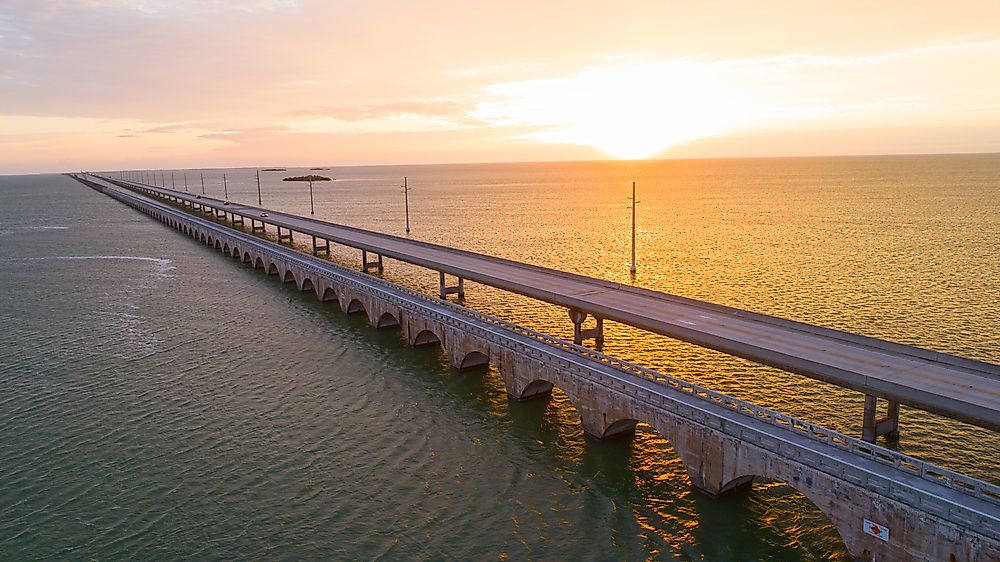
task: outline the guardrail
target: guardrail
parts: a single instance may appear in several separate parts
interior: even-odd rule
[[[341,282],[363,289],[377,286],[387,293],[381,297],[394,302],[393,293],[402,294],[438,309],[443,308],[455,313],[573,354],[586,360],[596,362],[622,373],[654,383],[660,388],[722,407],[729,411],[839,449],[916,477],[1000,506],[1000,486],[976,479],[963,474],[829,429],[728,395],[574,343],[396,284],[284,246],[261,240],[244,232],[203,219],[169,206],[135,197],[86,180],[86,183],[123,202],[152,207],[250,245],[270,257],[293,262],[298,266],[318,275],[333,273],[341,277]],[[427,314],[443,322],[451,319],[447,316],[428,310]]]

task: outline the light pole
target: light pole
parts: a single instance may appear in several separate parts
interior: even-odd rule
[[[313,184],[312,177],[310,174],[309,179],[309,185],[310,201],[311,215],[315,215],[314,209],[313,188]]]
[[[172,170],[171,177],[172,189],[176,190],[175,178],[175,174]]]
[[[634,276],[637,270],[636,261],[636,184],[633,180],[632,185],[632,198],[631,243],[631,260],[630,273]]]
[[[405,210],[406,224],[405,231],[408,235],[411,232],[409,219],[408,204],[408,188],[407,177],[404,176],[404,200]]]
[[[188,185],[186,176],[186,172],[185,171],[183,175],[184,179],[184,184],[185,192],[188,192]]]
[[[257,170],[256,173],[257,180],[258,198],[258,205],[260,206],[262,205],[261,198],[261,188],[260,183],[259,170]]]
[[[225,173],[223,174],[224,186],[224,198],[227,202],[228,200],[228,193],[227,182]]]
[[[204,195],[206,193],[205,190],[204,180],[203,173],[200,173],[201,181],[202,194]]]

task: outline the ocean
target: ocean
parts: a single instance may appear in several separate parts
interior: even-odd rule
[[[408,349],[398,331],[374,331],[364,320],[261,274],[66,177],[41,175],[0,177],[0,559],[216,559],[847,560],[836,530],[804,496],[781,482],[760,482],[730,498],[710,499],[694,491],[670,443],[643,425],[632,439],[597,441],[584,436],[570,401],[557,390],[549,400],[518,402],[508,398],[495,371],[453,372],[439,349]],[[281,179],[312,172],[336,179],[312,184],[316,218],[405,236],[403,177],[409,186],[410,237],[1000,363],[1000,155],[866,157],[303,168],[260,173],[264,206],[309,215],[309,185]],[[860,434],[862,395],[609,322],[604,351],[852,435]],[[1000,437],[991,432],[903,406],[898,450],[992,482],[999,482]],[[466,305],[558,336],[570,337],[573,328],[564,309],[467,282]],[[200,193],[241,202],[257,203],[256,169],[157,171],[155,183]],[[387,259],[385,278],[433,293],[437,273]],[[637,275],[629,276],[632,181],[637,182]],[[361,252],[336,247],[332,260],[359,267]]]

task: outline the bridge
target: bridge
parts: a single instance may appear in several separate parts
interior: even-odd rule
[[[383,256],[439,271],[441,298],[453,293],[463,296],[466,279],[569,308],[577,345],[590,338],[604,342],[603,320],[610,320],[862,392],[866,396],[862,420],[862,438],[872,443],[879,435],[897,436],[900,403],[1000,432],[1000,366],[933,351],[602,280],[457,249],[174,190],[104,177],[105,181],[157,198],[165,199],[243,225],[249,219],[253,231],[263,231],[268,224],[276,230],[279,242],[292,240],[293,232],[311,237],[313,253],[328,252],[330,241],[362,251],[362,270],[383,272]],[[886,418],[876,419],[877,399],[888,400]],[[583,328],[588,316],[595,317],[596,328]],[[457,277],[457,285],[446,286],[446,274]]]
[[[648,423],[673,444],[695,487],[717,496],[748,484],[755,476],[784,481],[807,496],[834,524],[850,553],[858,560],[1000,561],[1000,487],[916,459],[604,354],[333,263],[235,229],[158,200],[114,188],[109,180],[79,175],[77,180],[175,229],[298,288],[313,293],[322,301],[337,301],[346,313],[363,313],[375,328],[399,327],[409,345],[441,344],[456,369],[493,362],[509,394],[519,399],[542,395],[556,386],[563,390],[577,409],[585,431],[600,438],[628,432],[639,422]],[[203,212],[218,215],[218,207]]]

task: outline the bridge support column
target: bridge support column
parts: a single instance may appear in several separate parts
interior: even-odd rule
[[[287,234],[282,233],[283,228],[281,226],[277,226],[278,243],[280,244],[281,242],[286,240],[290,242],[293,240],[292,236],[292,232],[289,228]]]
[[[886,418],[876,419],[878,399],[875,395],[865,394],[862,439],[867,442],[874,443],[879,436],[885,436],[891,439],[899,438],[899,402],[888,400]]]
[[[215,212],[216,218],[226,218],[227,214],[228,213],[224,210],[220,209],[216,209]]]
[[[590,339],[594,339],[597,346],[603,345],[604,341],[603,319],[595,316],[596,323],[596,327],[592,328],[583,328],[583,324],[589,315],[585,312],[570,308],[569,313],[570,318],[574,325],[574,333],[573,342],[578,345],[582,345],[583,341]]]
[[[377,270],[378,274],[382,274],[384,270],[383,263],[383,259],[381,254],[375,254],[377,257],[377,261],[373,261],[369,262],[368,257],[368,253],[366,250],[362,250],[362,271],[369,274],[372,269]]]
[[[233,226],[234,225],[243,225],[244,223],[244,217],[241,215],[232,214],[231,217]]]
[[[325,252],[328,256],[330,253],[329,240],[324,240],[325,244],[320,246],[317,242],[317,237],[312,235],[312,252],[314,256],[319,254],[320,251]]]
[[[260,226],[257,226],[257,221],[251,218],[251,232],[265,232],[265,224],[262,220],[260,223]]]
[[[464,299],[465,295],[464,286],[464,278],[458,277],[458,284],[450,287],[446,285],[445,274],[442,270],[439,274],[439,297],[442,299],[447,299],[447,296],[451,294],[457,294],[459,299]]]

